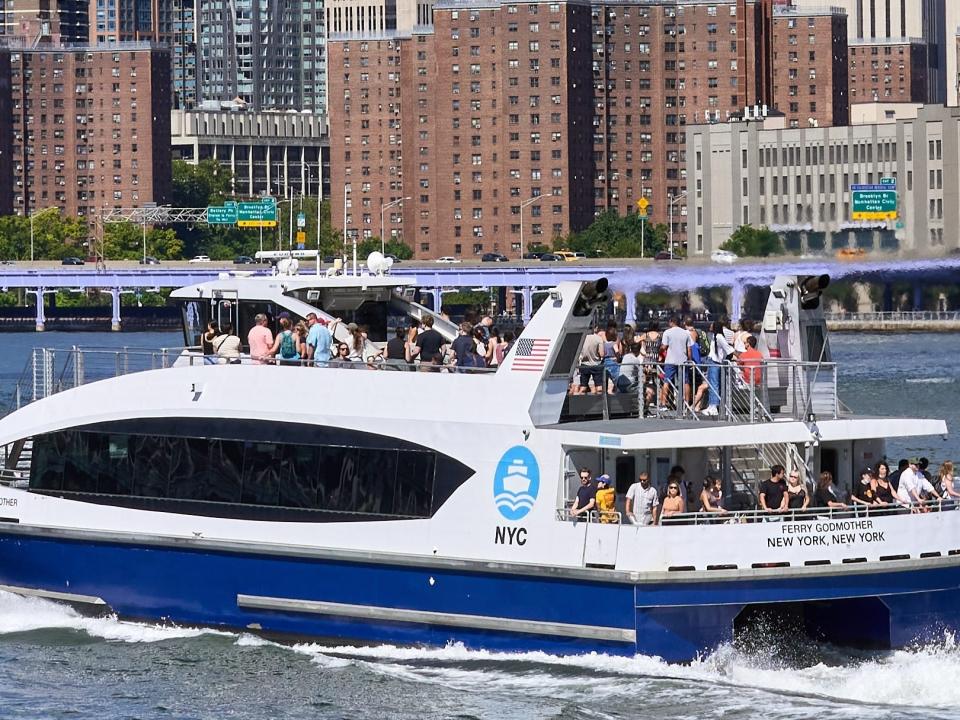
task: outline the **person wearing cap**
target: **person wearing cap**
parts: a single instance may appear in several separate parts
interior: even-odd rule
[[[615,505],[616,497],[616,493],[612,485],[609,475],[603,474],[597,478],[597,490],[595,496],[596,506],[599,512],[601,523],[614,523],[617,521]]]
[[[851,496],[851,500],[855,504],[866,506],[880,504],[878,499],[877,490],[877,482],[874,470],[870,467],[866,467],[861,470],[860,480],[856,485]]]
[[[330,358],[333,339],[332,328],[340,319],[334,319],[329,328],[326,320],[318,317],[316,313],[311,312],[305,317],[309,328],[306,340],[308,358],[317,367],[327,367]]]
[[[364,362],[363,354],[366,338],[356,323],[351,322],[346,325],[346,329],[350,334],[351,338],[346,342],[349,348],[349,353],[348,357],[351,362]]]

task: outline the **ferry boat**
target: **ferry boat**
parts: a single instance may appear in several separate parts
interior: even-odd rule
[[[947,433],[939,419],[855,417],[841,405],[818,297],[825,278],[777,277],[760,332],[765,361],[763,383],[744,387],[731,367],[720,417],[704,419],[682,408],[650,415],[636,396],[569,396],[569,385],[596,310],[610,300],[606,282],[563,282],[551,291],[495,372],[384,372],[372,359],[361,368],[207,364],[193,351],[157,354],[137,367],[133,353],[110,355],[114,376],[92,382],[95,352],[37,353],[31,401],[0,420],[6,482],[0,486],[0,590],[70,603],[132,619],[245,630],[276,637],[329,639],[338,643],[463,644],[471,648],[654,655],[685,662],[730,640],[756,613],[791,614],[822,639],[858,645],[901,647],[928,634],[960,629],[960,511],[911,513],[900,508],[826,508],[780,515],[745,509],[725,515],[685,513],[656,526],[630,525],[621,509],[611,523],[570,517],[580,467],[612,476],[621,508],[625,492],[643,470],[661,485],[675,464],[684,465],[689,481],[719,472],[729,499],[749,499],[770,463],[801,469],[808,479],[826,468],[848,489],[859,466],[880,461],[886,438]],[[186,345],[196,345],[197,329],[210,317],[235,323],[243,338],[255,312],[349,317],[369,325],[372,344],[384,337],[392,314],[423,316],[430,311],[411,302],[404,284],[386,274],[322,277],[225,277],[173,293],[184,309]]]

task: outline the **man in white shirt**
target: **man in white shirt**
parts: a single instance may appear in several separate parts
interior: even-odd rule
[[[660,503],[657,489],[651,485],[648,473],[644,472],[638,476],[638,482],[631,485],[626,496],[626,513],[631,522],[643,526],[649,526],[657,523]]]
[[[910,458],[908,467],[900,473],[897,495],[898,500],[903,504],[908,505],[923,502],[921,493],[925,492],[934,497],[938,496],[933,486],[924,476],[919,473],[918,458]]]
[[[685,398],[686,402],[690,403],[689,388],[684,382],[682,367],[691,360],[691,349],[693,342],[691,335],[685,328],[679,326],[681,321],[675,316],[671,316],[669,320],[669,328],[663,333],[661,345],[666,348],[666,355],[663,368],[664,380],[659,399],[661,407],[666,407],[668,395],[672,385],[678,391],[686,391]]]

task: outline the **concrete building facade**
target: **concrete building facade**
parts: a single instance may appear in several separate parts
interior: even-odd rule
[[[688,248],[690,255],[710,255],[741,225],[766,226],[782,235],[787,249],[820,254],[849,246],[920,254],[943,253],[960,247],[960,109],[922,105],[914,115],[876,124],[826,128],[784,128],[774,121],[690,127],[688,131],[688,153],[692,159],[688,188],[691,199],[690,241]],[[887,221],[852,221],[851,184],[879,184],[882,178],[894,178],[897,182],[899,219]]]
[[[253,197],[266,193],[279,197],[298,195],[329,197],[329,157],[325,117],[314,113],[304,113],[237,111],[173,110],[171,114],[171,141],[173,157],[190,163],[212,158],[230,170],[234,181],[233,194],[242,197]]]
[[[40,42],[78,44],[87,43],[89,27],[89,18],[87,10],[88,0],[5,0],[0,6],[0,37],[6,36],[19,44],[34,44]]]
[[[9,104],[11,108],[9,130],[12,162],[0,166],[12,176],[12,212],[23,215],[47,207],[60,207],[66,214],[84,217],[97,214],[102,208],[169,202],[171,189],[170,130],[170,50],[145,43],[119,43],[111,46],[6,48],[0,51],[4,63],[10,63]]]

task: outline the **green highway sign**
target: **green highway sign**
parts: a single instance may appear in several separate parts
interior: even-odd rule
[[[896,190],[858,190],[854,189],[852,193],[852,220],[880,220],[897,219],[898,215],[897,208],[898,196]]]
[[[222,206],[207,206],[206,216],[208,224],[225,224],[232,225],[236,223],[238,217],[237,204],[232,201],[228,201]]]
[[[237,217],[237,226],[242,227],[277,227],[277,209],[276,200],[271,197],[264,197],[260,201],[240,202],[238,206]]]

